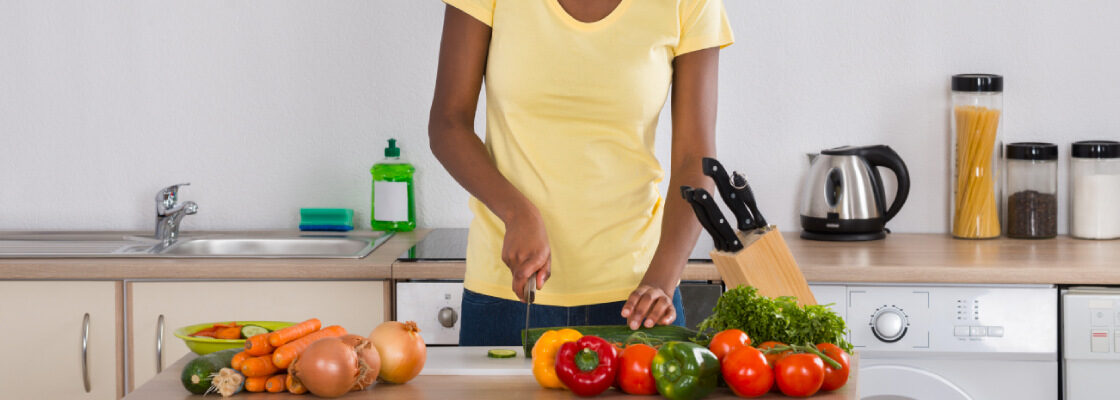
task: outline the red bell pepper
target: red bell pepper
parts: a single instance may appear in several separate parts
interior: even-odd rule
[[[556,371],[558,377],[564,385],[574,393],[580,396],[593,396],[601,393],[608,389],[615,380],[618,366],[618,351],[613,345],[601,338],[594,336],[584,336],[577,341],[564,343],[557,354]]]

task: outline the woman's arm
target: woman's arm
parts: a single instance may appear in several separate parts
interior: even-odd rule
[[[699,235],[700,227],[690,207],[676,189],[683,185],[705,188],[712,192],[714,183],[701,173],[701,158],[715,156],[715,132],[717,97],[719,48],[714,47],[685,54],[675,58],[672,91],[672,135],[671,172],[659,243],[650,265],[639,286],[630,296],[622,311],[622,316],[627,318],[630,329],[636,329],[641,325],[648,327],[671,324],[677,317],[672,302],[672,293],[678,284],[682,272]]]
[[[506,231],[501,257],[513,274],[512,289],[520,299],[529,277],[538,270],[537,286],[542,288],[550,273],[550,249],[541,215],[534,205],[499,172],[483,143],[473,131],[476,108],[486,66],[491,30],[488,26],[456,8],[447,5],[445,15],[435,90],[430,113],[428,130],[431,150],[451,176],[471,194],[485,205],[505,223]]]

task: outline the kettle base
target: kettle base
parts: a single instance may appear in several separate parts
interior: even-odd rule
[[[803,239],[821,241],[866,241],[883,239],[887,236],[885,231],[856,233],[825,233],[805,231],[803,230],[800,236]]]

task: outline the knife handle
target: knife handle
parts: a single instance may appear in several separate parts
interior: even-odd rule
[[[693,199],[693,192],[695,189],[689,186],[681,186],[682,197],[689,203],[697,217],[700,224],[704,229],[712,238],[714,246],[717,250],[726,251],[727,245],[712,224],[702,205]]]
[[[724,244],[723,250],[729,252],[735,252],[741,250],[743,247],[735,231],[724,217],[713,197],[704,188],[696,188],[691,192],[692,202],[700,205],[700,209],[705,215],[714,230]]]
[[[755,227],[755,216],[737,192],[733,188],[731,179],[727,171],[717,159],[705,157],[702,161],[703,174],[713,179],[722,198],[725,203],[735,216],[738,229],[743,231],[747,231]]]
[[[745,174],[736,171],[733,173],[732,186],[747,206],[754,217],[755,228],[759,228],[768,226],[765,219],[758,209],[755,197],[747,179]]]

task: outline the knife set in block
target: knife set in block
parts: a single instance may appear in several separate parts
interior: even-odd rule
[[[752,190],[744,175],[735,171],[732,177],[716,159],[704,158],[702,163],[703,173],[715,181],[717,189],[725,203],[735,216],[737,230],[732,227],[719,209],[712,195],[702,188],[681,187],[682,196],[689,202],[705,230],[712,236],[715,248],[710,255],[726,286],[731,289],[741,285],[755,287],[760,295],[773,298],[783,296],[795,296],[799,304],[808,305],[817,304],[801,271],[776,226],[768,225],[758,209]]]

